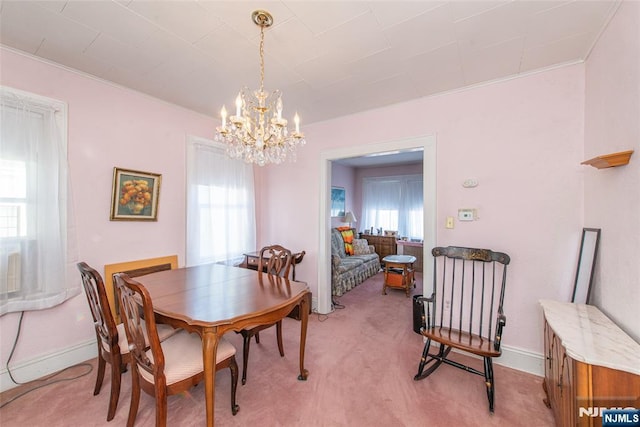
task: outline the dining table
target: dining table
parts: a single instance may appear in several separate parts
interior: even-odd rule
[[[219,264],[207,264],[162,271],[138,277],[135,280],[144,285],[150,294],[156,316],[156,321],[199,334],[202,340],[207,426],[214,426],[215,378],[216,355],[219,338],[228,331],[239,331],[248,326],[274,323],[286,317],[295,307],[299,307],[300,318],[299,381],[307,380],[308,372],[304,367],[304,360],[308,318],[311,301],[311,293],[306,283],[294,281],[254,270]]]

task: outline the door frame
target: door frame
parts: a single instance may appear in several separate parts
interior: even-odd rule
[[[331,245],[330,234],[331,222],[330,209],[331,205],[330,200],[332,161],[335,160],[397,150],[406,150],[416,148],[423,148],[423,197],[425,209],[423,215],[423,227],[425,235],[423,248],[431,248],[436,246],[436,175],[436,135],[427,135],[400,140],[357,146],[343,147],[324,151],[320,153],[319,218],[318,276],[317,289],[317,309],[320,314],[332,313],[331,277]],[[430,251],[425,251],[423,257],[423,277],[429,278],[433,273],[433,268]]]

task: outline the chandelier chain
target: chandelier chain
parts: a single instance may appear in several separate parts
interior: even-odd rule
[[[260,72],[261,70],[260,77],[260,91],[264,93],[264,37],[264,25],[260,25],[261,30],[260,49]]]

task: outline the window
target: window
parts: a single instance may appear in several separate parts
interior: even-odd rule
[[[411,239],[424,240],[423,221],[423,178],[419,175],[408,175],[404,176],[372,178],[365,178],[363,182],[363,214],[362,222],[363,228],[370,228],[388,230],[397,230],[400,236],[405,236]]]
[[[26,237],[26,163],[23,161],[7,160],[0,158],[0,238],[22,237]]]
[[[67,176],[66,141],[66,107],[64,103],[8,88],[0,87],[0,199],[0,315],[10,312],[50,308],[81,292],[79,280],[69,280],[75,261],[75,242],[68,242],[67,231],[71,224],[68,206],[69,195]]]
[[[233,160],[226,156],[224,147],[211,141],[190,137],[187,146],[187,248],[186,253],[187,265],[196,265],[209,262],[238,263],[244,252],[255,251],[256,247],[255,228],[255,204],[253,167],[239,160]]]

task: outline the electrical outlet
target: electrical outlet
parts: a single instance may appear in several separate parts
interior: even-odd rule
[[[445,310],[449,310],[450,308],[451,302],[449,300],[445,300]]]

